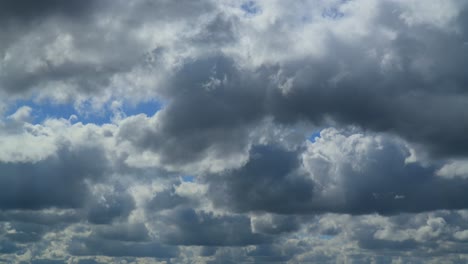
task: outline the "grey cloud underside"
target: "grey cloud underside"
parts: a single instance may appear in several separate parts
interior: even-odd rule
[[[280,1],[92,1],[6,1],[0,2],[0,214],[0,263],[137,263],[385,263],[468,263],[468,136],[468,74],[468,5],[461,0],[433,1],[426,5],[410,1],[303,1],[285,4]],[[18,99],[46,107],[50,104],[72,104],[79,116],[95,111],[111,119],[105,124],[80,124],[82,116],[34,120],[36,109],[18,106]],[[125,114],[124,105],[158,101],[151,114]]]
[[[150,240],[149,233],[148,235],[148,230],[145,225],[141,224],[114,225],[116,226],[97,226],[95,232],[95,236],[101,238],[105,239],[123,241],[127,241],[142,242]]]
[[[43,161],[36,163],[0,163],[0,169],[2,172],[2,176],[0,180],[2,188],[0,196],[0,207],[3,209],[38,209],[51,207],[68,208],[77,208],[84,205],[89,194],[85,180],[99,180],[103,175],[106,169],[107,160],[99,149],[85,149],[71,150],[65,147],[57,152],[57,157],[51,157]]]
[[[71,254],[81,256],[98,255],[102,255],[118,257],[124,257],[128,256],[133,257],[142,257],[165,258],[173,257],[177,255],[177,248],[165,246],[155,242],[126,242],[111,240],[103,240],[90,237],[83,239],[83,241],[78,239],[71,242],[68,250]]]
[[[163,241],[169,244],[180,245],[226,246],[241,246],[267,243],[271,241],[270,237],[260,234],[255,234],[250,231],[250,218],[243,216],[229,216],[219,217],[215,216],[210,213],[201,212],[197,213],[192,209],[179,209],[174,211],[163,220],[168,227],[173,225],[175,228],[174,230],[170,228],[163,232]]]
[[[18,1],[6,0],[1,2],[0,7],[0,14],[3,20],[18,20],[14,22],[21,22],[48,17],[52,15],[61,15],[69,17],[78,17],[84,15],[93,9],[93,1],[83,0],[85,1],[78,1],[66,2],[54,0],[44,0],[32,2],[20,0]]]
[[[0,219],[3,221],[14,221],[26,223],[30,223],[46,225],[59,225],[62,223],[72,223],[80,221],[80,214],[74,210],[68,210],[55,212],[51,212],[34,210],[9,210],[7,211],[2,211],[0,215]]]
[[[260,147],[253,150],[251,154],[251,160],[241,169],[228,172],[226,176],[220,175],[213,176],[210,180],[210,189],[209,193],[214,196],[213,201],[220,204],[226,204],[233,203],[234,208],[242,211],[255,210],[264,210],[272,212],[294,213],[308,207],[312,200],[314,189],[314,182],[294,170],[298,169],[299,162],[296,154],[273,148]]]
[[[133,197],[126,193],[125,189],[114,189],[112,193],[108,194],[99,193],[99,197],[93,197],[92,202],[88,204],[88,210],[87,215],[88,221],[94,224],[108,224],[112,222],[116,219],[122,218],[125,219],[132,211],[135,207]]]
[[[320,189],[332,184],[311,180],[308,174],[299,172],[301,161],[297,153],[274,148],[254,147],[250,154],[251,158],[247,164],[239,169],[217,175],[212,175],[206,180],[210,187],[209,194],[216,205],[231,207],[235,210],[242,212],[251,211],[263,211],[284,214],[302,214],[330,212],[358,214],[378,213],[385,214],[397,214],[403,212],[419,212],[443,209],[465,209],[468,197],[465,191],[468,186],[468,181],[464,179],[442,179],[436,176],[433,168],[425,168],[415,164],[405,164],[405,157],[396,146],[389,144],[383,146],[383,150],[376,150],[370,153],[366,153],[364,160],[372,160],[367,163],[362,161],[358,170],[348,163],[340,164],[336,170],[320,171],[323,177],[333,178],[333,172],[340,174],[339,179],[341,185],[338,193],[328,194]],[[314,161],[311,166],[322,167],[334,166],[325,158]]]
[[[217,155],[226,156],[230,154],[245,151],[248,143],[249,131],[264,115],[262,108],[265,90],[254,80],[246,80],[230,59],[223,57],[210,58],[187,65],[177,73],[167,91],[170,102],[161,112],[158,128],[151,127],[144,123],[128,122],[122,126],[119,135],[123,140],[129,140],[137,147],[156,151],[162,153],[162,162],[180,164],[196,161],[205,156],[207,151],[214,151]],[[222,84],[211,91],[203,85],[212,78],[218,80]],[[135,133],[134,127],[144,126]],[[222,83],[227,78],[226,85]]]
[[[174,188],[170,188],[160,192],[149,201],[147,205],[147,209],[151,211],[158,211],[166,209],[171,209],[181,205],[187,205],[192,202],[194,202],[189,199],[185,197],[182,197],[175,193]]]

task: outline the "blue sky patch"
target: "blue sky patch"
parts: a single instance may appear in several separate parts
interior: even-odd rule
[[[322,131],[316,131],[314,132],[309,136],[308,140],[312,142],[316,142],[317,139],[320,138],[320,132]]]
[[[85,124],[91,123],[99,125],[110,123],[113,116],[113,113],[108,105],[107,105],[99,112],[92,111],[81,113],[75,109],[75,107],[71,104],[59,104],[48,101],[43,101],[39,103],[31,100],[18,100],[7,109],[6,116],[13,114],[22,106],[28,106],[32,109],[31,113],[32,123],[37,124],[41,123],[47,119],[51,119],[52,118],[57,119],[61,118],[68,119],[74,114],[77,118],[76,122],[81,122]],[[121,108],[121,111],[127,116],[135,115],[143,113],[150,117],[162,108],[162,104],[156,101],[149,101],[136,104],[128,104],[124,103]],[[87,106],[88,102],[81,106],[82,109],[91,109],[91,106]]]
[[[76,111],[72,105],[66,104],[56,104],[48,102],[39,104],[33,101],[29,100],[18,100],[13,104],[9,107],[6,113],[6,116],[10,115],[16,112],[20,107],[27,106],[32,109],[31,113],[32,123],[37,124],[49,118],[63,118],[68,119],[72,115],[76,115],[78,116]]]
[[[254,15],[260,12],[260,9],[257,4],[253,1],[249,1],[247,2],[246,2],[241,5],[241,9],[247,13],[247,14]]]
[[[145,102],[142,102],[135,105],[125,104],[125,102],[122,108],[123,112],[128,116],[135,115],[143,113],[147,115],[148,116],[152,116],[162,108],[162,104],[160,102],[154,101],[149,101]]]
[[[185,182],[194,182],[195,180],[195,176],[187,175],[183,176],[182,177],[182,181]]]

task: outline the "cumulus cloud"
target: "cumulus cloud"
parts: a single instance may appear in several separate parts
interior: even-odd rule
[[[325,129],[320,133],[320,137],[314,143],[307,143],[306,149],[298,153],[263,147],[254,147],[251,152],[249,161],[242,167],[217,175],[211,175],[205,179],[211,188],[209,193],[215,204],[227,206],[239,211],[262,211],[286,214],[306,214],[320,212],[335,212],[356,214],[371,213],[393,214],[403,212],[417,212],[441,209],[465,209],[466,195],[464,191],[467,183],[464,179],[445,179],[437,176],[435,168],[426,167],[419,163],[406,163],[411,151],[401,140],[387,136],[355,134],[345,135],[334,129]]]
[[[317,263],[467,263],[468,180],[467,99],[468,4],[460,0],[401,1],[397,0],[309,0],[292,3],[268,0],[138,1],[6,1],[0,2],[0,240],[0,262],[23,263],[98,263],[121,262],[150,263]]]

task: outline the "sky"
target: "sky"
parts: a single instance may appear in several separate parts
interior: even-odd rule
[[[0,0],[0,263],[323,263],[468,263],[468,4],[466,0],[249,0],[93,0],[71,1],[49,0]]]

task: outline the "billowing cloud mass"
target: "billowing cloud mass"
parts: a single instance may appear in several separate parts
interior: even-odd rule
[[[266,0],[154,0],[42,1],[4,0],[0,5],[0,263],[468,263],[468,18],[468,2],[461,0],[314,0],[292,1]]]

